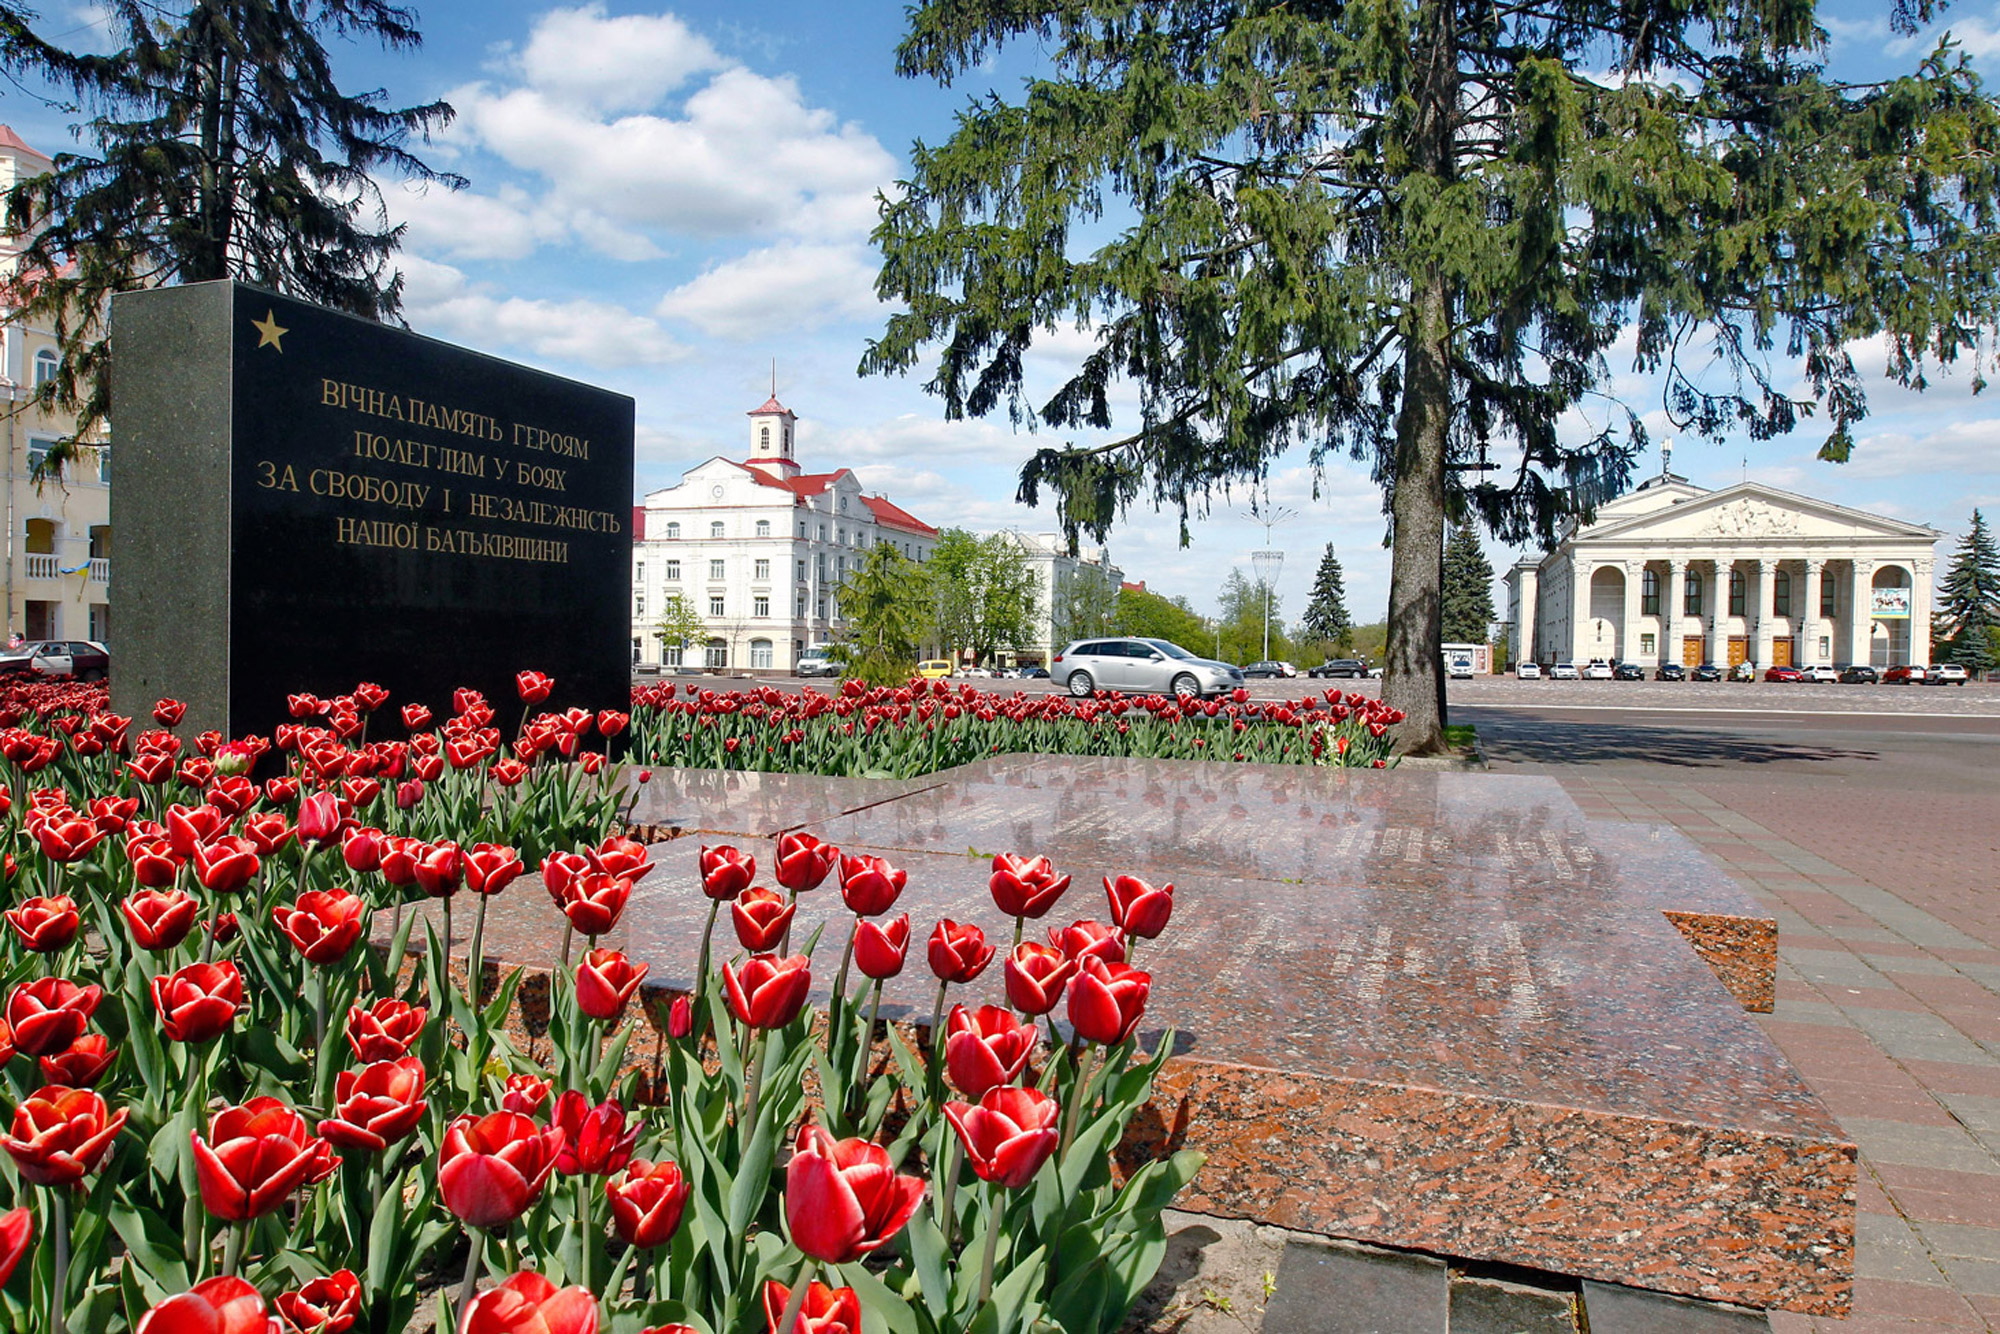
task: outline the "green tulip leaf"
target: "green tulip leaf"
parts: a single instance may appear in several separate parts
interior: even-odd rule
[[[921,1320],[917,1309],[900,1297],[859,1262],[841,1266],[829,1266],[830,1273],[842,1284],[854,1290],[862,1308],[865,1334],[928,1334],[937,1327],[934,1323]]]

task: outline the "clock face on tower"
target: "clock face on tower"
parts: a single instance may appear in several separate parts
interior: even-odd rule
[[[717,484],[713,486],[711,494],[714,498],[719,499],[723,497],[725,493],[725,487],[721,484]]]

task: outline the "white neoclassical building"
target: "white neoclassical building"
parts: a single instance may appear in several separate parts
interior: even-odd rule
[[[890,543],[912,560],[927,561],[939,532],[880,495],[869,495],[849,469],[807,474],[793,456],[796,415],[773,397],[749,413],[748,457],[743,462],[715,456],[688,470],[678,484],[648,493],[634,514],[632,649],[635,664],[788,672],[807,646],[833,639],[842,622],[836,594],[848,572],[878,543]],[[705,635],[686,649],[664,645],[655,633],[665,599],[676,592],[704,619]]]
[[[1902,664],[1913,660],[1928,663],[1934,550],[1940,531],[1749,482],[1709,491],[1668,472],[1598,509],[1594,523],[1571,529],[1549,555],[1521,560],[1507,575],[1510,661],[1617,659],[1641,663],[1795,665]]]
[[[1087,579],[1100,581],[1106,599],[1114,598],[1123,582],[1123,571],[1111,561],[1108,547],[1082,548],[1073,556],[1069,554],[1067,542],[1057,533],[1008,533],[1021,550],[1035,583],[1036,599],[1032,641],[1021,645],[1013,656],[1016,663],[1045,666],[1072,631],[1064,622],[1064,608],[1077,581]]]

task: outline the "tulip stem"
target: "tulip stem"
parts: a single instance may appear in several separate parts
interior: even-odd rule
[[[47,1328],[50,1334],[67,1334],[68,1328],[65,1315],[67,1309],[66,1294],[70,1256],[69,1222],[65,1186],[48,1188],[49,1216],[54,1247],[53,1268],[49,1292],[49,1311]]]
[[[592,1277],[592,1254],[596,1240],[591,1227],[589,1207],[591,1176],[581,1173],[575,1180],[576,1213],[579,1236],[580,1266],[580,1284],[586,1289],[593,1290]]]
[[[251,1222],[244,1220],[236,1225],[229,1227],[225,1233],[221,1275],[233,1278],[240,1267]]]
[[[483,1234],[480,1229],[468,1227],[469,1252],[465,1271],[454,1306],[455,1318],[462,1320],[466,1308],[474,1295],[479,1274],[483,1239]]]
[[[997,1183],[988,1183],[987,1233],[982,1259],[981,1274],[977,1298],[974,1304],[975,1311],[986,1303],[991,1292],[993,1273],[1002,1219],[1002,1187]]]
[[[443,942],[442,979],[445,986],[449,988],[449,976],[450,958],[453,940],[452,924],[451,895],[447,894],[441,898],[443,923]],[[438,1004],[443,1005],[443,997],[438,997]]]
[[[941,1167],[938,1177],[941,1186],[936,1199],[938,1211],[937,1221],[943,1235],[945,1252],[949,1253],[955,1231],[955,1195],[960,1166],[961,1147],[955,1129],[949,1129],[946,1135]]]
[[[1023,939],[1025,918],[1017,915],[1014,919],[1013,945],[1017,950]]]
[[[566,971],[570,968],[574,928],[574,924],[566,921],[562,941],[560,957],[562,969]]]
[[[830,1064],[838,1064],[837,1043],[839,1030],[833,1021],[843,1005],[845,998],[845,985],[854,951],[862,918],[857,916],[851,929],[833,985],[828,1012],[828,1053]]]
[[[1073,1137],[1079,1128],[1078,1122],[1091,1080],[1097,1052],[1097,1044],[1086,1044],[1079,1059],[1075,1083],[1072,1089],[1069,1105],[1065,1110],[1059,1148],[1059,1158],[1065,1158]]]
[[[927,1092],[930,1099],[934,1102],[941,1090],[941,1075],[943,1067],[944,1047],[942,1028],[949,982],[941,980],[938,990],[930,1026],[927,1036],[930,1050],[930,1059],[927,1074]]]
[[[746,1072],[746,1088],[743,1124],[744,1128],[744,1142],[746,1146],[753,1135],[764,1067],[768,1052],[767,1036],[759,1032],[753,1043],[749,1066]]]
[[[816,1260],[809,1256],[805,1260],[798,1272],[792,1287],[783,1313],[778,1321],[772,1328],[772,1334],[790,1334],[797,1323],[806,1299]]]
[[[873,986],[866,1025],[861,1029],[850,1089],[851,1099],[859,1100],[869,1065],[882,990],[882,981],[878,979]]]
[[[482,953],[484,924],[489,896],[482,891],[479,896],[469,948],[467,1003],[476,1011],[480,1003],[483,966]]]
[[[707,977],[711,959],[712,936],[722,900],[718,899],[711,899],[711,905],[703,934],[696,979],[695,989],[698,994],[707,991]]]

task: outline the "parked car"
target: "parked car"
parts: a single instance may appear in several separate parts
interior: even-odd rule
[[[799,678],[827,677],[839,677],[843,671],[841,662],[830,654],[826,645],[814,645],[807,648],[795,664],[794,673]]]
[[[1613,669],[1609,661],[1602,659],[1591,659],[1582,671],[1582,679],[1591,680],[1608,680],[1613,679]]]
[[[991,669],[975,665],[961,669],[956,675],[968,679],[992,679],[995,674]]]
[[[1365,663],[1357,659],[1336,659],[1327,661],[1308,670],[1307,675],[1313,678],[1366,678],[1369,674],[1369,669]]]
[[[1838,677],[1839,683],[1852,684],[1876,684],[1879,680],[1879,672],[1870,664],[1852,664],[1841,670]]]
[[[1882,675],[1881,679],[1883,684],[1902,684],[1923,683],[1926,679],[1926,670],[1922,665],[1908,664],[1900,664],[1888,668]]]
[[[1746,660],[1737,664],[1730,670],[1728,679],[1734,683],[1755,682],[1758,678],[1758,672],[1754,662]]]
[[[1542,680],[1542,674],[1538,663],[1531,661],[1524,661],[1516,665],[1517,680]]]
[[[1831,665],[1820,664],[1807,667],[1802,669],[1805,680],[1811,683],[1838,683],[1839,675]]]
[[[1282,678],[1286,675],[1283,664],[1275,661],[1260,661],[1251,663],[1242,669],[1242,675],[1247,679],[1265,679]]]
[[[1691,674],[1691,679],[1696,682],[1720,682],[1723,678],[1723,670],[1719,665],[1712,663],[1703,663],[1694,668]]]
[[[45,641],[26,641],[18,645],[0,649],[0,677],[13,676],[24,676],[31,673],[33,660]]]
[[[1552,667],[1550,673],[1550,679],[1557,680],[1580,680],[1579,672],[1573,662],[1556,662]]]
[[[1969,675],[1965,667],[1957,663],[1947,663],[1930,666],[1925,683],[1935,685],[1957,685],[1962,687],[1967,682]]]
[[[1613,679],[1623,681],[1642,681],[1646,678],[1643,666],[1637,663],[1627,661],[1618,663],[1613,669]]]
[[[1186,698],[1227,692],[1243,685],[1244,672],[1235,666],[1199,657],[1164,639],[1105,639],[1072,642],[1053,658],[1051,673],[1074,696],[1085,697],[1102,688],[1136,694],[1172,694]]]
[[[953,672],[953,664],[947,660],[926,660],[918,663],[915,674],[919,678],[927,680],[949,679]]]
[[[1801,683],[1805,678],[1803,671],[1799,668],[1787,665],[1773,665],[1764,672],[1763,679],[1767,682]]]
[[[36,675],[90,681],[103,680],[109,672],[109,651],[101,644],[90,641],[42,641],[35,645],[29,660],[29,670]]]
[[[1050,673],[1047,668],[1037,665],[1031,665],[1020,669],[1018,675],[1023,679],[1050,679]]]
[[[1686,680],[1688,675],[1687,671],[1680,663],[1661,663],[1654,673],[1654,679],[1661,681],[1670,681],[1681,682]]]

